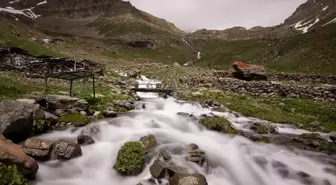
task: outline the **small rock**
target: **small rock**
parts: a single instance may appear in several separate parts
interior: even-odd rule
[[[87,116],[87,113],[84,111],[80,111],[80,114],[84,116]]]
[[[110,110],[104,110],[103,112],[103,116],[106,118],[114,118],[118,116],[119,115],[115,112]]]
[[[150,166],[150,169],[149,169],[152,176],[157,179],[163,178],[165,175],[166,167],[164,163],[158,160],[157,160],[153,163],[154,164]]]
[[[167,167],[167,170],[169,177],[173,177],[176,173],[183,174],[187,174],[189,173],[187,168],[175,165],[171,165]]]
[[[38,160],[47,160],[51,157],[50,156],[52,150],[53,142],[51,141],[43,140],[36,138],[30,138],[26,140],[23,145],[23,149],[26,154]]]
[[[169,184],[172,185],[206,185],[208,184],[205,177],[201,174],[197,174],[189,175],[176,173],[174,176],[169,179]]]
[[[146,104],[144,102],[142,105],[143,110],[144,109],[146,109]]]
[[[58,120],[58,117],[48,112],[44,111],[45,119],[51,124],[56,124]]]
[[[164,150],[160,152],[159,157],[161,157],[165,160],[168,161],[172,159],[171,155],[165,150]]]
[[[59,141],[55,143],[54,148],[52,152],[53,156],[54,156],[58,159],[68,160],[74,158],[78,157],[82,155],[82,151],[80,146],[76,143],[65,141]]]
[[[77,139],[77,143],[80,145],[87,145],[94,144],[94,142],[95,142],[91,136],[82,134],[78,136]]]
[[[336,143],[336,134],[332,135],[329,136],[333,143]]]
[[[150,149],[156,146],[157,144],[156,139],[154,135],[150,135],[142,137],[141,136],[140,140],[142,144],[145,149]]]

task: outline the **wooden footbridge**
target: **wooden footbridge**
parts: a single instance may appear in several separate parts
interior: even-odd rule
[[[135,87],[131,89],[132,91],[139,92],[147,92],[160,93],[164,93],[170,95],[172,94],[173,90],[169,89],[161,88],[163,87],[158,87],[158,84],[154,83],[143,83],[139,84]]]

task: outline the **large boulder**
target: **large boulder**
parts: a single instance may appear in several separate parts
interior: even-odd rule
[[[70,159],[78,157],[82,155],[82,151],[80,146],[79,144],[67,141],[59,141],[55,143],[54,146],[52,153],[52,155],[56,157],[57,159],[66,160],[70,160]]]
[[[201,174],[184,174],[176,173],[174,176],[169,179],[169,184],[172,185],[206,185],[208,184],[205,177]]]
[[[0,135],[0,165],[1,163],[7,166],[15,165],[20,172],[28,179],[34,179],[39,167],[36,161],[32,158],[25,154],[24,150],[18,145],[13,143],[9,140],[5,140],[4,136]]]
[[[0,102],[0,133],[2,133],[6,138],[11,140],[15,142],[18,142],[27,139],[31,133],[33,128],[34,112],[34,104],[31,104],[23,102],[12,100],[4,100]]]
[[[259,65],[253,65],[241,62],[236,62],[232,64],[232,65],[235,70],[235,71],[234,75],[238,78],[245,80],[267,80],[267,75],[264,67]]]
[[[116,163],[114,166],[115,170],[121,174],[127,176],[131,176],[140,174],[143,170],[145,162],[145,156],[144,149],[141,144],[140,142],[126,142],[121,148],[118,152]]]
[[[87,110],[89,106],[88,102],[86,100],[68,96],[60,95],[48,95],[42,97],[42,101],[45,101],[46,105],[48,110],[52,111],[56,111],[57,109],[62,110],[69,110],[82,111]]]
[[[23,149],[26,154],[32,157],[37,160],[47,160],[51,157],[50,156],[53,146],[53,142],[51,141],[43,140],[36,138],[30,138],[26,140],[23,145]]]

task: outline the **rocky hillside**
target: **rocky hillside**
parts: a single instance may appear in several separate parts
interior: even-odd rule
[[[298,7],[296,11],[289,18],[285,20],[284,25],[288,25],[292,26],[298,31],[302,33],[305,33],[309,31],[312,31],[333,23],[336,23],[336,2],[333,0],[308,0],[307,2]]]
[[[21,0],[15,1],[9,0],[5,0],[0,3],[1,10],[3,14],[14,18],[19,21],[24,21],[30,24],[34,23],[35,27],[46,32],[60,33],[81,36],[96,38],[108,38],[130,40],[141,40],[155,38],[163,38],[168,39],[181,37],[184,33],[172,24],[141,11],[132,6],[129,2],[125,2],[121,0],[103,0],[98,3],[94,0],[76,0],[72,1],[58,0],[50,0],[46,1],[38,0]]]

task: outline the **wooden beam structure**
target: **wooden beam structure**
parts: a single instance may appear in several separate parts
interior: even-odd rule
[[[48,89],[48,78],[54,78],[58,79],[67,80],[70,82],[69,87],[69,96],[72,96],[73,88],[73,82],[76,80],[84,79],[84,80],[89,77],[92,77],[92,87],[94,99],[96,97],[95,80],[95,75],[97,75],[96,73],[91,71],[85,70],[81,70],[79,71],[71,71],[55,73],[45,75],[45,91],[49,90]]]

